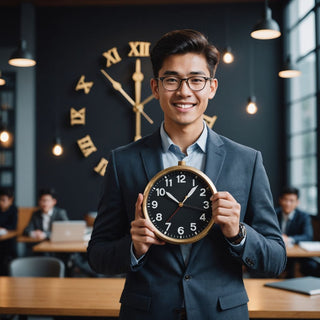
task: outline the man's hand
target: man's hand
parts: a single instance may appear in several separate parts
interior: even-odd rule
[[[234,199],[230,193],[226,192],[217,192],[211,197],[212,205],[212,212],[214,220],[214,223],[218,224],[220,227],[224,236],[227,238],[235,237],[239,232],[240,215],[241,207],[239,203]]]
[[[135,210],[135,220],[131,222],[131,234],[133,246],[134,253],[137,259],[146,254],[152,244],[159,245],[163,245],[166,243],[158,239],[155,234],[153,230],[154,230],[154,226],[147,220],[143,217],[142,210],[143,196],[140,192],[136,201]]]
[[[35,239],[38,240],[42,240],[46,239],[47,235],[46,237],[46,233],[41,230],[33,230],[35,231],[31,231],[30,236]]]

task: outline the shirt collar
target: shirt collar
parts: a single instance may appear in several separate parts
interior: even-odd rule
[[[196,145],[201,149],[203,153],[206,153],[206,148],[208,132],[208,129],[204,121],[203,123],[203,130],[200,136],[197,140],[193,145],[188,147],[189,148]],[[160,134],[161,138],[162,146],[164,152],[168,152],[171,145],[175,145],[171,139],[166,132],[164,128],[164,122],[162,122],[160,130]]]
[[[48,213],[46,213],[42,212],[42,215],[51,217],[53,213],[53,210],[55,209],[51,209],[51,211],[50,209]]]
[[[295,210],[294,210],[287,215],[282,212],[283,217],[287,220],[292,220],[293,219],[295,214]]]

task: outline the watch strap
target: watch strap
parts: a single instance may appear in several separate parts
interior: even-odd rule
[[[246,230],[244,224],[240,223],[239,226],[239,233],[235,236],[227,239],[231,244],[236,245],[240,244],[243,239],[245,238],[246,234]]]

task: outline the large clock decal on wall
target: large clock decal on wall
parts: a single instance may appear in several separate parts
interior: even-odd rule
[[[109,84],[124,102],[129,106],[130,106],[135,115],[135,134],[133,138],[135,141],[141,138],[141,116],[145,118],[152,125],[153,121],[144,109],[145,105],[153,99],[153,95],[150,95],[144,98],[141,95],[142,83],[144,79],[141,66],[141,58],[145,58],[149,57],[151,43],[142,41],[128,41],[128,52],[127,56],[120,56],[117,46],[101,53],[105,60],[104,68],[100,70],[102,76]],[[131,97],[125,90],[117,77],[107,71],[110,67],[121,62],[125,57],[131,57],[135,58],[135,64],[134,71],[131,76],[134,84],[134,98]],[[86,134],[78,139],[77,140],[77,144],[85,158],[89,157],[90,155],[98,150],[93,140],[89,134]],[[83,107],[78,109],[71,107],[70,110],[70,126],[86,126],[86,118],[87,108]],[[75,87],[75,91],[82,91],[87,95],[89,94],[95,82],[87,80],[85,75],[81,75]],[[103,156],[93,169],[93,170],[102,176],[104,175],[108,162]],[[216,120],[216,116],[211,117],[204,114],[204,118],[210,128],[212,128]],[[98,80],[103,81],[103,79]]]

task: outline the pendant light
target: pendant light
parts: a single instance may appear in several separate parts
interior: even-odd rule
[[[246,106],[246,112],[251,115],[255,115],[253,114],[257,113],[258,109],[256,102],[256,98],[254,94],[254,72],[255,56],[254,43],[251,43],[250,48],[250,52],[249,71],[249,85],[250,95],[248,99],[248,102]]]
[[[223,51],[223,55],[222,58],[224,63],[229,64],[233,62],[234,60],[234,56],[231,50],[230,46],[229,46]]]
[[[280,72],[278,73],[279,77],[284,78],[292,78],[297,77],[301,75],[301,71],[299,70],[293,65],[292,60],[290,55],[289,55],[286,60]]]
[[[55,140],[54,145],[52,149],[52,154],[57,157],[61,156],[62,155],[64,150],[63,151],[63,147],[61,143],[61,140],[58,136]]]
[[[280,37],[281,35],[280,29],[278,23],[274,20],[272,18],[272,12],[269,6],[268,7],[268,2],[269,1],[265,0],[265,8],[264,8],[262,20],[261,20],[254,26],[253,30],[250,35],[253,38],[261,40],[265,40],[274,39]]]
[[[37,64],[35,60],[31,53],[27,51],[27,44],[26,40],[21,40],[19,43],[18,47],[13,53],[8,61],[10,65],[18,67],[31,67]]]
[[[6,84],[6,80],[2,77],[2,73],[0,70],[0,86],[4,86]]]
[[[256,103],[256,97],[254,96],[250,96],[248,99],[248,103],[246,107],[246,111],[247,113],[252,115],[256,113],[258,110]]]

